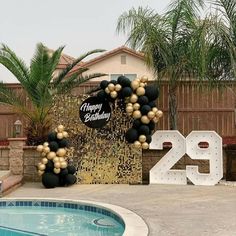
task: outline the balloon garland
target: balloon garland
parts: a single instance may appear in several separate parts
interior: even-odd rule
[[[43,145],[38,145],[36,150],[41,153],[42,158],[40,164],[39,162],[37,167],[38,171],[38,175],[42,176],[42,181],[43,185],[47,188],[53,188],[58,186],[73,185],[76,181],[76,176],[73,174],[76,172],[76,168],[72,165],[68,165],[68,161],[66,157],[66,153],[67,153],[66,149],[68,146],[68,133],[64,129],[64,125],[59,125],[54,131],[48,134],[48,138],[47,142],[44,142]]]
[[[125,108],[126,112],[129,116],[133,118],[133,126],[126,132],[125,136],[127,143],[133,143],[137,148],[148,149],[150,144],[152,140],[151,136],[152,132],[155,128],[155,125],[163,115],[162,111],[157,109],[156,104],[156,99],[158,98],[159,92],[155,86],[151,85],[147,85],[148,79],[145,75],[139,79],[136,79],[131,82],[127,77],[123,76],[119,76],[117,80],[113,80],[109,81],[103,80],[100,84],[101,92],[100,90],[97,94],[98,99],[103,100],[114,101],[118,98],[124,100],[125,104],[126,104]]]

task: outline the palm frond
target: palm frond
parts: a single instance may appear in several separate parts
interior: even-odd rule
[[[22,85],[22,86],[27,88],[27,82],[29,78],[29,69],[26,65],[24,61],[16,56],[16,55],[7,45],[3,44],[2,43],[2,47],[0,49],[0,63],[8,69]]]
[[[98,78],[104,76],[108,75],[107,74],[101,73],[93,73],[95,74],[84,75],[84,76],[76,74],[72,75],[69,79],[66,80],[66,82],[61,83],[60,86],[56,87],[58,88],[57,92],[58,94],[62,93],[66,93],[70,92],[73,88],[79,87],[81,84],[86,82],[94,78]]]
[[[84,59],[89,56],[96,53],[104,52],[106,50],[100,49],[96,49],[91,51],[90,51],[84,54],[75,60],[64,69],[54,80],[54,82],[55,86],[56,86],[61,83],[63,79],[67,76],[72,69]]]

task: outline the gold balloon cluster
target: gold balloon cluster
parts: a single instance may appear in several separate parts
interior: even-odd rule
[[[56,174],[58,174],[62,171],[60,170],[66,168],[68,164],[67,163],[66,155],[67,151],[65,148],[58,148],[56,152],[50,150],[49,144],[48,142],[44,142],[43,145],[38,145],[36,149],[37,151],[41,153],[42,158],[40,164],[39,162],[37,166],[38,168],[38,174],[41,176],[45,172],[46,166],[49,160],[52,160],[54,164],[54,167],[53,172]],[[59,140],[64,138],[68,138],[68,134],[65,130],[64,132],[64,127],[63,125],[59,125],[55,130],[56,132],[56,136]]]
[[[123,87],[119,84],[117,84],[109,83],[107,87],[105,88],[105,92],[110,95],[110,97],[114,99],[117,98],[119,90],[120,92],[122,88]]]

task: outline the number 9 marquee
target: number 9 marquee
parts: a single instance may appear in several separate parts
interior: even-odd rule
[[[164,142],[172,142],[172,147],[162,158],[150,171],[150,184],[187,184],[187,178],[195,185],[216,185],[223,176],[222,146],[222,139],[216,132],[212,131],[192,131],[186,138],[178,131],[157,131],[153,134],[152,139],[153,140],[150,144],[150,149],[162,150]],[[192,159],[197,160],[209,160],[209,165],[210,173],[207,174],[199,173],[198,166],[192,165],[186,165],[186,170],[180,170],[170,169],[186,154]],[[198,144],[203,142],[208,143],[208,147],[202,147]]]

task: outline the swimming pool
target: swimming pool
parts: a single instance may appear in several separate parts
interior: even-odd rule
[[[114,205],[97,203],[85,201],[80,201],[49,199],[5,199],[0,201],[0,235],[3,236],[31,236],[36,235],[47,236],[75,236],[79,235],[86,236],[100,235],[99,236],[142,235],[147,235],[148,231],[147,227],[140,217],[128,210]]]

